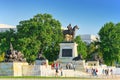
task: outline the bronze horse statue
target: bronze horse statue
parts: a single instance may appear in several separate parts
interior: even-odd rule
[[[76,29],[79,29],[77,25],[75,25],[72,29],[71,24],[70,24],[67,26],[68,30],[64,30],[63,33],[63,34],[66,39],[66,35],[68,35],[72,37],[72,41],[74,38]]]

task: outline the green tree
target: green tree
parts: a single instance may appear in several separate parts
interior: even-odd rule
[[[10,42],[13,43],[14,46],[16,42],[16,32],[12,29],[8,30],[4,32],[1,32],[0,35],[0,53],[3,53],[4,51],[4,53],[8,50],[10,49]]]
[[[25,56],[28,63],[32,64],[35,60],[37,56],[40,45],[41,44],[40,41],[36,40],[36,37],[32,36],[31,37],[25,38],[21,38],[18,40],[19,44],[18,43],[19,46],[18,47],[20,51],[22,51],[23,54],[24,52],[24,56]]]
[[[103,56],[100,50],[100,43],[98,38],[96,41],[94,41],[87,45],[87,56],[86,60],[92,60],[92,61],[96,60],[100,62],[100,64],[103,63]]]
[[[93,55],[96,54],[96,46],[94,42],[89,43],[91,44],[87,44],[87,60],[92,60],[93,59]]]
[[[116,24],[115,24],[111,22],[110,22],[108,23],[107,23],[101,28],[99,32],[100,40],[101,43],[100,44],[101,50],[103,54],[103,58],[106,64],[109,65],[114,65],[114,64],[117,60],[119,63],[120,59],[120,44],[119,46],[120,42],[120,30],[119,32],[120,28],[120,23]]]
[[[28,20],[20,21],[19,25],[17,25],[17,29],[19,38],[18,40],[19,44],[17,47],[24,53],[25,53],[25,57],[26,57],[28,61],[33,62],[38,53],[42,54],[49,60],[53,61],[53,60],[57,58],[54,56],[51,57],[54,59],[50,59],[52,58],[48,56],[51,55],[56,55],[59,50],[59,42],[63,41],[62,40],[61,25],[59,21],[54,19],[53,18],[50,14],[38,14],[36,15],[32,18]],[[32,59],[31,57],[32,54]],[[20,47],[22,48],[19,48]]]
[[[77,48],[78,54],[81,54],[83,58],[86,58],[87,54],[87,49],[86,44],[82,41],[80,36],[75,36],[77,37],[73,40],[78,44]]]
[[[15,44],[16,40],[15,41],[16,36],[16,32],[12,29],[10,29],[4,32],[0,32],[0,61],[3,61],[4,60],[4,56],[6,53],[6,51],[10,49],[10,42],[14,44]]]

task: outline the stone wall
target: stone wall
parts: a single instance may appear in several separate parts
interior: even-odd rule
[[[22,76],[22,66],[24,65],[28,65],[28,63],[24,62],[2,62],[4,63],[0,63],[0,75],[3,76]]]
[[[55,72],[55,70],[52,70],[50,65],[45,66],[47,65],[24,65],[23,68],[23,76],[54,76]]]

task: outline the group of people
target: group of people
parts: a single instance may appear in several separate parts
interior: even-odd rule
[[[75,66],[76,68],[75,64],[71,63],[67,63],[69,64],[66,64],[66,69],[74,69],[75,72]]]
[[[63,69],[60,65],[60,63],[56,62],[57,63],[52,63],[51,67],[52,65],[52,69],[55,69],[55,76],[59,76],[58,75],[60,69],[60,73],[62,77],[63,75]]]
[[[111,69],[103,69],[102,72],[102,74],[107,76],[108,75],[113,75],[113,70]]]
[[[92,75],[94,76],[98,76],[98,69],[92,69]]]
[[[63,68],[60,64],[59,62],[54,62],[56,63],[52,63],[51,66],[52,69],[55,69],[55,76],[58,76],[59,71],[62,77],[63,75]],[[73,69],[75,72],[75,64],[74,64],[70,62],[71,63],[67,63],[66,65],[66,69]]]
[[[86,68],[86,72],[91,74],[93,76],[98,76],[98,70],[99,69],[95,68],[90,69]]]
[[[97,69],[91,68],[93,69],[87,69],[86,67],[86,72],[92,74],[94,76],[98,76],[98,75],[97,72],[98,74],[98,69],[96,68]]]
[[[102,69],[98,70],[97,68],[92,68],[90,69],[86,68],[86,72],[91,74],[93,76],[98,76],[98,73],[102,75],[108,76],[109,75],[113,75],[113,70],[111,69]],[[100,72],[100,70],[101,70],[101,71]]]

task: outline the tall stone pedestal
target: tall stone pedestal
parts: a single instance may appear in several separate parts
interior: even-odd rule
[[[61,62],[68,62],[72,61],[73,58],[78,56],[77,49],[77,44],[75,43],[60,43],[60,48],[59,59],[57,59]]]
[[[24,65],[28,65],[28,63],[24,62],[3,62],[5,63],[0,63],[0,75],[3,76],[22,76],[22,66]]]

